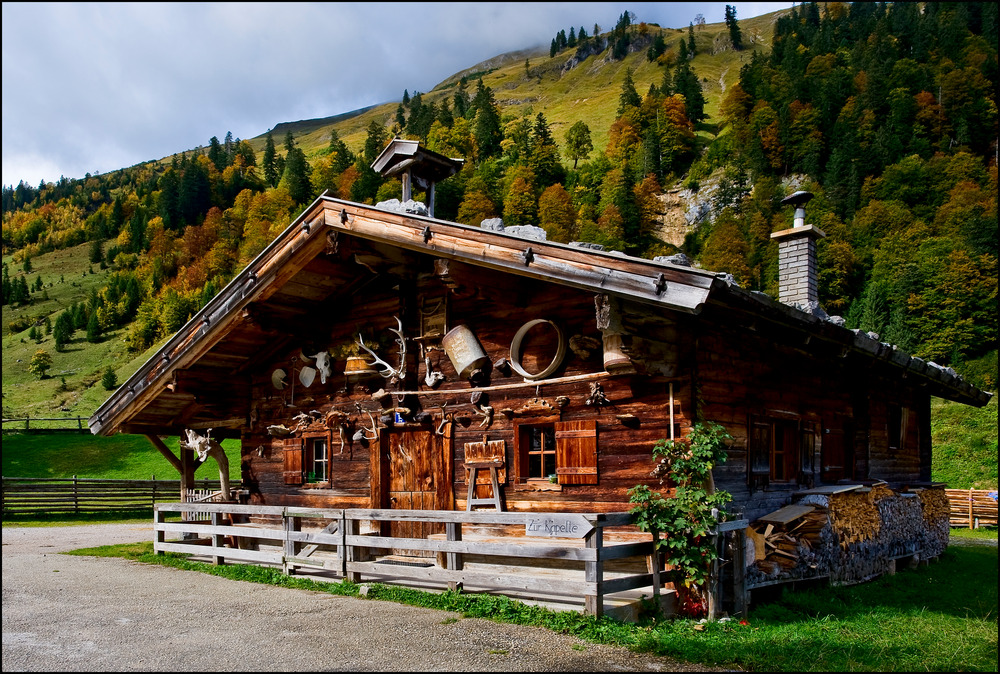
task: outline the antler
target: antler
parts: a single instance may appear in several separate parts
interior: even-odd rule
[[[384,378],[396,380],[402,379],[405,372],[406,342],[401,319],[395,317],[398,324],[398,329],[391,329],[389,330],[397,335],[396,341],[399,346],[399,365],[396,369],[388,363],[377,356],[373,350],[369,348],[364,344],[362,336],[358,334],[358,345],[372,356],[375,361],[369,365],[376,366],[380,366],[385,369],[379,372]]]

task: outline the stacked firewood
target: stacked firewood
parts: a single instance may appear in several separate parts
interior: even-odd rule
[[[927,489],[898,493],[882,481],[868,485],[848,485],[808,491],[798,495],[798,501],[754,521],[747,529],[747,579],[751,585],[765,581],[828,576],[834,582],[848,584],[864,581],[895,569],[895,560],[902,558],[917,559],[939,556],[948,544],[948,500],[941,489]]]
[[[875,489],[870,490],[861,490],[834,494],[829,497],[831,522],[841,547],[845,549],[853,544],[874,539],[879,534],[881,523],[879,512],[874,503],[873,495]]]
[[[823,549],[825,540],[829,538],[829,521],[827,508],[817,506],[789,506],[765,518],[756,521],[746,530],[748,541],[752,541],[753,557],[748,557],[765,576],[773,576],[800,567],[802,572],[817,571],[823,562],[817,558]]]

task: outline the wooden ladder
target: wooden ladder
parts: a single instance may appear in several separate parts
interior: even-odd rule
[[[503,467],[503,463],[498,461],[475,461],[466,463],[468,488],[467,499],[467,511],[472,511],[475,506],[492,506],[499,512],[503,511],[502,494],[498,478],[498,469]],[[492,493],[492,497],[486,498],[476,498],[476,484],[479,470],[490,469],[490,486]]]

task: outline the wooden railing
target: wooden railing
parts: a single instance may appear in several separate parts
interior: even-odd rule
[[[207,556],[215,563],[238,562],[279,566],[286,573],[309,571],[359,582],[366,578],[388,583],[414,582],[506,593],[516,591],[549,596],[584,597],[584,610],[591,615],[602,615],[605,595],[646,587],[660,594],[660,564],[647,562],[654,554],[652,536],[639,534],[624,542],[609,542],[604,533],[631,524],[629,513],[596,514],[481,512],[414,510],[328,509],[244,505],[175,503],[155,506],[155,551]],[[417,524],[438,526],[444,532],[423,538],[389,534],[390,528]],[[168,513],[209,512],[211,523],[167,522]],[[509,533],[485,537],[462,533],[465,525],[486,526],[491,530],[506,529]],[[426,554],[426,563],[399,562],[400,555]],[[538,571],[547,565],[561,567],[559,574]],[[272,526],[249,522],[251,516],[276,523]],[[562,536],[569,532],[577,538],[548,538],[554,530]],[[303,522],[308,522],[312,530],[302,531]],[[621,562],[631,560],[631,572]],[[362,524],[373,533],[361,533]]]
[[[971,529],[981,526],[998,526],[998,509],[997,490],[951,489],[945,489],[950,502],[950,523],[952,527],[967,527]]]
[[[11,432],[45,433],[56,432],[89,433],[88,417],[76,417],[40,418],[25,417],[21,418],[3,418],[0,422],[0,427],[4,433]]]
[[[76,478],[51,479],[47,478],[14,478],[2,477],[2,516],[17,515],[84,514],[130,511],[150,511],[157,502],[177,501],[180,494],[180,480],[127,480]],[[219,481],[203,479],[192,482],[191,489],[220,490]],[[231,490],[239,490],[241,485],[239,479],[230,483]]]

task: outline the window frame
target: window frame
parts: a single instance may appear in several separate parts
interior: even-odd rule
[[[565,485],[599,485],[599,448],[597,419],[562,420],[559,416],[540,416],[514,420],[514,473],[512,482],[514,489],[552,491],[562,491]],[[551,427],[554,444],[554,460],[553,471],[544,476],[535,477],[530,475],[531,437],[534,428]],[[547,476],[555,474],[555,483]]]
[[[811,483],[815,481],[815,455],[817,423],[794,417],[774,414],[750,415],[748,422],[747,480],[751,492]]]

